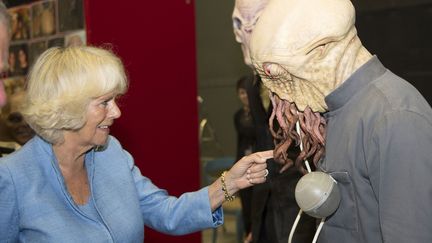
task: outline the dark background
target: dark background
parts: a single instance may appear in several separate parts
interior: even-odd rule
[[[386,67],[412,84],[420,91],[430,104],[432,104],[432,1],[377,1],[377,3],[365,1],[354,1],[354,4],[357,8],[357,13],[356,24],[359,36],[365,46],[372,54],[376,54]]]

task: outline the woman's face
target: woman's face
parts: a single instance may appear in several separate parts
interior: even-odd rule
[[[238,96],[243,106],[249,106],[248,98],[246,90],[243,88],[239,88],[238,91]]]
[[[27,61],[27,56],[25,52],[23,51],[25,50],[20,49],[18,52],[18,59],[21,64],[25,64]]]
[[[86,118],[86,122],[84,126],[80,129],[78,131],[72,132],[68,135],[65,134],[65,140],[70,139],[74,139],[77,143],[78,146],[87,147],[91,148],[96,146],[103,145],[106,143],[109,133],[109,127],[113,124],[115,119],[119,118],[121,114],[120,110],[116,102],[116,93],[108,93],[108,94],[98,97],[92,100],[89,104],[87,109]]]

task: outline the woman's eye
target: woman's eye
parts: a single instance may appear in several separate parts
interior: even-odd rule
[[[106,106],[108,106],[109,102],[114,98],[110,98],[110,99],[102,101],[101,104],[101,105]]]

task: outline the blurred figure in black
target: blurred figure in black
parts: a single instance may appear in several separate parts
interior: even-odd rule
[[[295,187],[302,174],[296,169],[292,167],[283,172],[279,172],[282,166],[273,160],[267,160],[269,175],[266,183],[253,187],[251,209],[252,221],[251,232],[253,237],[252,242],[267,243],[286,243],[292,226],[298,213],[299,209],[295,200]],[[273,138],[269,129],[269,118],[272,112],[272,106],[268,95],[268,91],[262,84],[259,75],[251,75],[250,79],[254,78],[254,82],[248,84],[246,88],[249,101],[250,112],[254,122],[256,143],[255,141],[254,151],[266,149],[274,149],[274,145]],[[313,237],[316,227],[315,219],[306,215],[302,215],[301,220],[296,230],[293,238],[293,242],[303,242],[308,243],[312,242]],[[297,147],[291,147],[289,156],[294,159],[299,151]],[[277,127],[279,125],[274,123],[273,127]]]
[[[237,148],[236,161],[237,161],[244,156],[252,153],[255,149],[256,138],[255,135],[255,127],[250,110],[248,97],[246,89],[247,87],[252,85],[254,78],[250,76],[244,76],[237,81],[236,89],[238,97],[241,102],[242,106],[239,110],[237,110],[234,116],[234,122],[237,135]],[[251,231],[251,209],[252,191],[252,187],[241,190],[239,192],[241,200],[243,221],[244,223],[244,229],[247,236],[251,237],[250,233]],[[245,242],[249,242],[251,240],[246,238]]]
[[[249,76],[245,76],[237,81],[236,89],[239,100],[241,101],[242,107],[235,113],[234,118],[235,127],[237,134],[237,159],[250,154],[255,150],[255,128],[250,111],[249,102],[246,87],[252,85],[253,79]]]

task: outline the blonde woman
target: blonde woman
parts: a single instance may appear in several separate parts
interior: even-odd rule
[[[147,178],[141,175],[130,154],[122,148],[118,140],[109,135],[110,127],[121,114],[115,99],[126,92],[128,85],[121,61],[109,51],[92,47],[50,48],[38,58],[29,76],[27,96],[23,113],[26,119],[37,135],[23,146],[19,151],[0,160],[0,242],[133,242],[142,242],[144,238],[144,225],[169,234],[185,234],[211,227],[215,227],[223,223],[221,204],[239,190],[265,181],[267,173],[265,159],[271,155],[272,151],[257,153],[243,158],[211,185],[198,191],[184,194],[178,198],[167,195],[166,191],[158,188]]]

